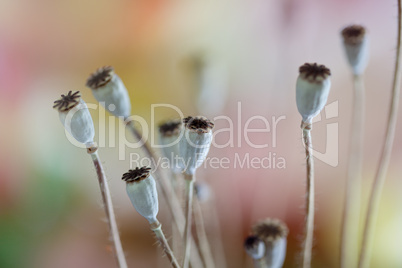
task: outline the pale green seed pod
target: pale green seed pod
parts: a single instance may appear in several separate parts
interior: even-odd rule
[[[180,138],[182,134],[182,125],[181,120],[171,120],[164,123],[159,126],[160,137],[159,139],[163,155],[169,160],[169,166],[172,171],[177,174],[181,173],[183,171],[181,166],[178,164],[179,154],[179,144]]]
[[[99,103],[104,106],[104,108],[117,117],[122,116],[120,117],[126,118],[130,116],[131,112],[131,105],[129,96],[126,88],[122,81],[114,72],[114,68],[110,66],[106,66],[98,69],[87,79],[86,86],[90,88],[94,96]]]
[[[149,172],[152,168],[144,167],[138,168],[129,171],[123,175],[122,180],[126,181],[126,190],[131,202],[138,213],[148,220],[150,224],[157,222],[157,216],[159,209],[158,201],[158,197],[155,180],[150,174]]]
[[[67,95],[61,95],[61,98],[55,101],[53,108],[57,109],[59,113],[59,118],[66,130],[79,142],[84,144],[88,146],[93,144],[94,137],[95,133],[94,126],[90,113],[86,104],[82,99],[79,90],[73,93],[70,90]]]
[[[331,74],[329,69],[322,65],[317,65],[317,63],[309,64],[311,63],[306,63],[299,68],[299,75],[297,79],[296,86],[296,101],[298,110],[302,117],[303,121],[307,123],[311,123],[312,119],[323,109],[326,104],[330,89],[331,82],[329,78]]]
[[[213,136],[212,131],[214,125],[211,121],[204,117],[188,117],[183,119],[184,127],[184,132],[182,137],[181,137],[179,146],[180,148],[180,159],[179,164],[186,174],[194,175],[197,168],[201,166],[207,155],[209,151]]]
[[[264,242],[266,247],[265,258],[266,267],[273,268],[281,268],[285,260],[286,255],[287,241],[288,229],[286,225],[281,221],[277,219],[272,219],[268,218],[259,222],[252,227],[252,234],[256,236]]]
[[[349,64],[351,67],[354,75],[360,75],[364,72],[368,62],[369,56],[369,41],[367,37],[366,30],[363,26],[359,25],[351,25],[343,29],[341,33],[343,38],[343,42],[345,51]]]

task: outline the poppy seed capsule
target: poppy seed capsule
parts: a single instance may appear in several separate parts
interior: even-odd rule
[[[175,173],[181,173],[182,171],[181,167],[178,165],[177,161],[179,154],[179,144],[182,127],[181,121],[177,119],[178,120],[171,120],[164,123],[159,126],[160,138],[160,142],[163,155],[169,160],[170,169]]]
[[[351,25],[343,29],[341,33],[343,38],[343,42],[346,55],[349,63],[355,75],[359,75],[363,73],[367,65],[369,56],[369,42],[367,37],[366,30],[363,26],[357,25]]]
[[[330,88],[331,83],[329,78],[331,74],[329,69],[323,65],[319,65],[316,63],[306,63],[299,68],[299,75],[297,79],[296,86],[296,101],[298,110],[302,117],[304,123],[311,123],[312,119],[321,111],[326,104]]]
[[[209,151],[213,136],[212,133],[212,129],[214,125],[211,121],[204,117],[190,117],[192,116],[183,119],[184,127],[184,133],[181,138],[179,146],[180,150],[180,158],[179,164],[186,174],[194,175],[196,169],[202,164],[206,157]]]
[[[85,102],[81,98],[80,92],[78,91],[75,92],[69,91],[67,95],[61,95],[61,98],[55,101],[53,108],[57,109],[59,113],[59,118],[66,130],[79,142],[84,144],[88,146],[93,143],[94,137],[95,132],[93,122],[87,106]]]
[[[252,234],[256,236],[264,242],[266,247],[265,257],[265,261],[268,267],[277,268],[281,268],[284,262],[286,254],[287,241],[288,229],[286,225],[281,221],[277,219],[272,219],[268,218],[259,222],[252,227]]]
[[[135,170],[130,170],[122,175],[122,180],[126,181],[126,190],[129,197],[136,211],[149,221],[150,224],[157,222],[157,216],[159,208],[158,205],[158,197],[155,180],[150,174],[149,171],[152,169],[147,167],[143,167],[134,169]]]
[[[250,235],[245,239],[244,246],[245,250],[249,256],[255,260],[257,260],[263,258],[265,254],[266,249],[265,244],[261,239],[254,235]]]
[[[87,78],[86,86],[91,89],[94,96],[99,103],[104,106],[104,108],[117,117],[121,116],[124,118],[130,117],[131,109],[131,105],[129,96],[126,88],[122,81],[114,72],[114,68],[111,66],[106,66],[98,69]]]

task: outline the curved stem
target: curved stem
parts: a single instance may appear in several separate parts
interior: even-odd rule
[[[189,261],[191,249],[191,245],[190,241],[191,241],[192,212],[192,203],[193,199],[194,183],[195,177],[192,175],[185,174],[186,189],[187,195],[186,210],[185,208],[186,218],[184,233],[184,255],[183,268],[188,268],[189,266]]]
[[[401,56],[402,42],[401,38],[402,24],[402,14],[401,0],[398,0],[398,30],[397,47],[394,76],[393,80],[392,93],[385,138],[379,163],[377,169],[375,178],[371,190],[365,222],[362,245],[359,262],[359,267],[364,268],[369,266],[374,227],[375,227],[375,222],[378,212],[381,194],[385,179],[386,172],[388,167],[391,155],[396,125],[401,81],[402,76],[401,69]]]
[[[364,86],[362,76],[354,75],[354,87],[353,110],[351,124],[351,138],[349,144],[349,158],[345,197],[341,227],[340,260],[340,268],[356,267],[357,259],[357,239],[359,223],[361,189],[362,179],[361,177],[364,141],[364,97],[365,99]]]
[[[172,267],[175,268],[180,268],[180,267],[169,245],[163,232],[161,228],[161,225],[158,220],[157,222],[150,224],[151,229],[155,234],[157,239],[162,247],[170,262]]]
[[[311,133],[311,124],[307,124],[302,122],[303,138],[304,145],[306,154],[307,174],[307,184],[306,207],[306,217],[305,234],[305,238],[303,252],[303,268],[309,268],[311,265],[311,260],[313,243],[314,223],[314,216],[315,210],[314,199],[315,195],[314,186],[314,165],[312,148]]]
[[[114,248],[114,253],[115,251],[117,261],[120,268],[127,268],[127,265],[122,247],[120,239],[117,225],[113,208],[112,200],[108,185],[106,178],[100,159],[96,150],[96,148],[94,152],[87,151],[91,153],[90,154],[94,164],[97,174],[103,202],[104,207],[107,220],[109,226],[109,230],[113,244]]]

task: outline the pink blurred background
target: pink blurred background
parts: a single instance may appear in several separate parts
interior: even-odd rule
[[[318,151],[325,152],[327,124],[338,123],[339,135],[332,143],[338,142],[338,165],[334,167],[316,160],[317,206],[313,267],[337,267],[341,212],[345,183],[351,111],[352,79],[342,48],[339,30],[351,23],[362,23],[369,30],[371,52],[369,65],[365,74],[367,123],[365,128],[364,189],[363,197],[366,201],[378,160],[388,108],[395,55],[396,33],[396,1],[326,1],[302,0],[268,1],[264,0],[180,1],[88,1],[2,0],[0,6],[0,146],[0,267],[100,267],[115,267],[112,255],[95,175],[90,158],[85,151],[70,144],[52,106],[54,100],[69,90],[80,90],[86,103],[97,103],[85,83],[87,76],[99,66],[112,65],[128,87],[134,113],[151,122],[151,104],[165,103],[175,105],[186,115],[203,113],[212,119],[223,114],[234,121],[234,147],[212,148],[208,156],[235,158],[236,153],[242,156],[249,152],[250,157],[265,157],[270,152],[286,160],[286,168],[201,168],[198,179],[209,184],[214,193],[214,203],[219,219],[227,267],[252,267],[251,261],[242,248],[243,241],[255,221],[267,217],[277,217],[286,222],[290,229],[288,251],[285,267],[296,267],[301,242],[304,214],[305,169],[303,148],[301,143],[300,118],[295,105],[295,83],[298,67],[306,62],[318,62],[327,65],[332,71],[332,86],[328,103],[338,102],[338,117],[318,121],[313,128],[314,144]],[[128,148],[125,161],[118,160],[118,147],[108,143],[99,151],[108,175],[123,244],[130,267],[168,267],[168,262],[154,242],[146,221],[138,215],[129,202],[121,175],[130,168],[128,155],[134,151]],[[401,267],[402,217],[400,188],[402,129],[399,121],[394,148],[382,199],[375,238],[372,267]],[[197,75],[193,60],[201,55],[224,71],[223,88],[227,90],[221,106],[197,107]],[[254,144],[269,143],[268,148],[254,149],[246,143],[243,131],[245,122],[255,114],[267,118],[285,116],[276,129],[276,147],[272,144],[273,132],[249,134]],[[105,125],[99,126],[99,116],[104,109],[91,110],[96,129],[118,125],[107,113]],[[165,205],[161,202],[160,220],[170,238],[170,217]],[[156,112],[155,124],[176,115],[171,109]],[[215,136],[217,143],[224,144],[228,138],[227,132]],[[216,131],[228,127],[224,120],[216,120]],[[262,120],[254,120],[249,128],[263,128]],[[242,106],[241,125],[238,120],[238,102]],[[213,224],[207,224],[207,233],[214,234]]]

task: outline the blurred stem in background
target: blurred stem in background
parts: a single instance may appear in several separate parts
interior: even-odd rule
[[[401,53],[402,47],[402,11],[401,0],[398,0],[398,29],[397,46],[394,75],[392,87],[392,91],[385,137],[380,158],[375,177],[371,190],[365,222],[362,244],[359,261],[359,268],[364,268],[369,267],[374,233],[375,229],[375,224],[378,214],[380,199],[391,155],[397,120],[397,115],[399,102],[400,88],[402,77],[402,71],[401,66],[402,57]]]

